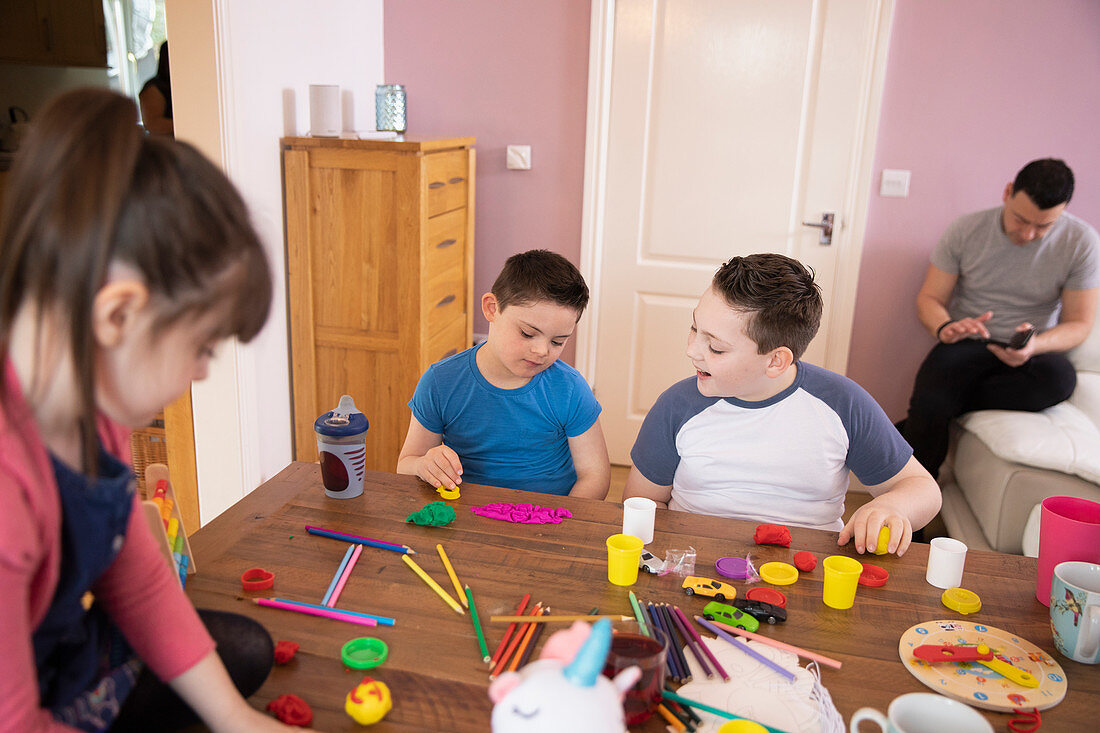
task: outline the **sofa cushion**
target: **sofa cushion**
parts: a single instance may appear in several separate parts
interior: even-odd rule
[[[1070,401],[1066,401],[1040,412],[1033,413],[1001,410],[983,410],[964,415],[958,420],[964,429],[978,437],[994,455],[1008,462],[1057,471],[1078,476],[1094,483],[1100,483],[1100,429],[1085,412]],[[1100,402],[1100,393],[1093,396]],[[1080,374],[1080,377],[1100,376]]]

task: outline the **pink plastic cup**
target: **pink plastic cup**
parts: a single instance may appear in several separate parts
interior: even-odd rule
[[[1060,562],[1073,561],[1100,563],[1100,503],[1076,497],[1057,496],[1045,498],[1041,503],[1039,547],[1036,597],[1045,606],[1049,607],[1053,570]]]

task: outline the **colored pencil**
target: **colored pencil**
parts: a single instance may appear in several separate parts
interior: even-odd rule
[[[321,602],[321,606],[328,606],[329,602],[337,584],[353,553],[356,546],[355,544],[350,544],[336,572],[333,577],[331,582],[326,591]]]
[[[701,649],[706,655],[717,673],[726,681],[730,681],[731,677],[720,664],[713,653],[703,641],[699,634],[691,624],[684,612],[677,607],[674,607],[675,611],[682,621]]]
[[[837,669],[842,668],[842,662],[801,648],[796,646],[777,641],[765,636],[715,621],[715,625],[736,634],[765,644],[780,649],[794,653],[800,656]]]
[[[395,626],[395,619],[388,617],[361,612],[344,609],[337,609],[342,613],[376,620],[380,626]],[[270,599],[281,603],[296,605],[324,610],[330,607],[282,598],[277,597]]]
[[[699,647],[699,644],[689,632],[686,626],[686,622],[682,620],[678,607],[668,606],[670,619],[680,632],[682,637],[691,653],[696,659],[700,667],[708,679],[714,678],[715,674],[710,667],[706,657]]]
[[[337,609],[321,609],[284,603],[263,598],[256,598],[252,600],[258,605],[286,610],[336,620],[368,626],[378,626],[376,619],[362,617],[345,613]]]
[[[508,671],[516,671],[523,657],[524,653],[527,649],[538,625],[530,622],[521,642],[514,655],[508,667]],[[551,610],[547,607],[541,610],[542,615],[546,615]]]
[[[668,605],[663,603],[658,605],[658,609],[662,616],[662,621],[669,630],[671,638],[675,640],[673,649],[685,677],[688,680],[692,679],[691,668],[686,657],[684,650],[684,646],[687,640],[683,639],[682,633],[672,620]]]
[[[588,621],[603,619],[605,618],[619,621],[626,620],[630,620],[634,617],[620,614],[610,614],[600,615],[589,614],[585,615],[549,615],[534,619],[519,615],[507,616],[490,616],[490,623],[512,623],[516,622],[539,623],[571,622],[579,620]]]
[[[788,680],[793,682],[795,678],[794,674],[785,668],[769,659],[763,655],[749,647],[744,643],[701,617],[697,616],[694,618],[699,624],[710,630],[734,646],[776,672]]]
[[[355,549],[342,574],[327,604],[330,607],[335,607],[338,599],[347,582],[358,559],[362,552],[363,545],[354,545]]]
[[[702,720],[690,707],[683,705],[672,700],[665,700],[664,703],[669,710],[685,724],[689,730],[694,730],[697,725],[701,724]]]
[[[678,732],[682,732],[686,731],[686,727],[683,722],[674,716],[666,706],[662,704],[658,704],[657,709],[658,713]]]
[[[465,611],[446,591],[406,554],[401,558],[433,591],[459,614],[465,615]]]
[[[643,635],[648,636],[652,636],[644,619],[636,595],[632,589],[629,593],[629,598],[636,620]]]
[[[545,628],[545,624],[536,624],[530,640],[522,654],[517,668],[520,669],[526,666],[536,647],[542,633]],[[548,613],[550,609],[546,609],[543,613]]]
[[[482,653],[484,662],[489,663],[491,658],[489,654],[484,635],[480,622],[470,587],[467,585],[463,587],[465,592],[464,596],[468,601],[468,606],[476,633],[480,649]]]
[[[359,536],[341,532],[334,531],[306,525],[306,529],[309,534],[321,536],[364,545],[386,550],[398,552],[406,554],[416,554],[416,552],[407,546]]]
[[[499,675],[506,667],[515,650],[532,624],[526,623],[519,626],[504,653],[490,674],[490,680]],[[533,617],[541,615],[542,606],[540,601],[529,612],[528,617]]]
[[[750,720],[724,710],[687,698],[666,689],[661,692],[662,697],[668,699],[709,712],[723,718],[734,720]],[[757,723],[771,733],[788,733],[785,731],[774,728]]]
[[[441,544],[437,544],[436,548],[439,555],[449,576],[458,597],[463,606],[468,608],[467,599],[460,584],[456,574]]]
[[[491,660],[491,664],[495,666],[498,662],[502,653],[506,646],[516,627],[517,623],[513,622],[509,626],[496,650],[492,656]],[[530,598],[530,594],[525,594],[516,609],[515,615],[521,617]]]
[[[660,630],[667,640],[666,661],[666,674],[671,677],[674,681],[680,682],[686,673],[679,666],[678,661],[672,650],[673,641],[671,636],[665,628],[659,613],[652,602],[646,602],[646,608],[647,612],[651,619],[653,627]]]

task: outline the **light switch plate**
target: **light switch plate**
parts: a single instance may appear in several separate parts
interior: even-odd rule
[[[531,169],[531,145],[508,145],[506,155],[506,165],[508,169],[521,170],[527,170]]]
[[[910,170],[887,169],[883,169],[880,190],[880,195],[884,197],[908,197],[911,172]]]

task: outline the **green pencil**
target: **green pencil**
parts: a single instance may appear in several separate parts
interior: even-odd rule
[[[469,603],[469,608],[474,628],[475,628],[480,649],[483,655],[483,662],[489,663],[491,658],[489,654],[484,635],[480,622],[470,587],[466,584],[464,588],[467,599]]]
[[[641,631],[644,636],[651,636],[651,635],[645,622],[637,599],[635,594],[633,591],[629,591],[629,599],[633,609],[634,614],[639,625]]]
[[[726,711],[688,698],[683,697],[666,689],[660,693],[663,697],[685,705],[703,710],[727,719],[738,720],[750,720]],[[762,726],[772,733],[788,733],[783,730],[766,726]]]

